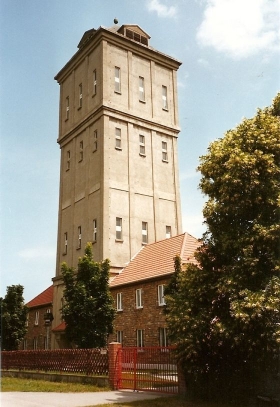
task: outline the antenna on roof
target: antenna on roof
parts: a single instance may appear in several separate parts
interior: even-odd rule
[[[116,18],[114,18],[114,24],[118,24],[118,19]]]

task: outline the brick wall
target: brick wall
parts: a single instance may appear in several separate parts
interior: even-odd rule
[[[52,348],[51,347],[51,330],[52,326],[50,326],[48,330],[46,326],[45,327],[44,315],[49,309],[52,313],[52,304],[46,304],[42,306],[34,307],[30,308],[28,314],[28,320],[27,333],[25,336],[25,340],[21,343],[20,349],[32,350],[36,347],[38,349],[46,349],[47,343],[47,332],[48,332],[48,349]],[[36,313],[38,313],[38,324],[36,324]]]
[[[159,305],[158,300],[158,285],[168,285],[169,279],[165,278],[139,283],[135,283],[129,286],[122,286],[111,288],[111,292],[116,304],[117,304],[117,293],[122,293],[122,299],[123,311],[117,311],[114,326],[114,333],[109,338],[109,342],[117,340],[117,331],[123,331],[123,346],[136,346],[137,342],[136,340],[137,330],[143,330],[144,346],[159,346],[159,328],[166,328],[166,325],[164,311],[164,307]],[[141,287],[142,291],[143,308],[137,309],[136,306],[136,296],[135,291]]]

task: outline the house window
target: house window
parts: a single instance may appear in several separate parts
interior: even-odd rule
[[[98,131],[96,130],[94,130],[93,139],[94,139],[93,142],[93,152],[97,151],[97,147]]]
[[[64,255],[67,254],[67,250],[68,240],[67,241],[68,236],[67,232],[65,233],[64,234],[64,251],[63,253]]]
[[[66,97],[66,115],[65,120],[68,120],[69,119],[70,103],[69,97],[70,96]]]
[[[39,311],[36,311],[35,314],[35,320],[34,325],[38,326],[39,322]]]
[[[97,221],[95,218],[93,221],[93,242],[96,242],[97,240]]]
[[[93,95],[96,95],[97,91],[97,74],[95,69],[93,72]]]
[[[142,242],[143,244],[147,244],[148,242],[148,223],[146,222],[142,222]]]
[[[145,156],[145,136],[143,135],[139,135],[139,149],[140,147],[139,153],[140,155]]]
[[[79,162],[81,162],[83,159],[83,141],[80,142],[79,158]]]
[[[160,327],[159,330],[159,346],[164,347],[168,346],[167,329],[165,328]]]
[[[69,149],[67,152],[67,160],[66,167],[66,171],[70,170],[70,163],[71,153]]]
[[[162,86],[162,107],[164,110],[168,110],[167,95],[167,88],[166,86]]]
[[[167,142],[163,141],[162,142],[162,161],[168,162],[167,146]]]
[[[82,233],[81,226],[78,226],[78,244],[77,249],[81,249]]]
[[[83,97],[82,90],[82,84],[79,84],[79,110],[82,106],[82,101]]]
[[[137,347],[144,347],[144,330],[138,329],[136,331],[136,343]]]
[[[164,285],[158,285],[158,304],[159,306],[163,306],[165,305],[164,290]]]
[[[121,80],[120,76],[121,74],[120,69],[119,67],[115,67],[115,92],[120,93],[121,91]]]
[[[121,331],[117,330],[116,333],[116,341],[120,343],[121,344],[123,344],[123,331]]]
[[[166,226],[166,238],[170,238],[171,236],[171,226]]]
[[[115,128],[115,148],[121,150],[121,129],[119,128]]]
[[[39,338],[35,337],[33,339],[33,350],[37,350],[38,348],[38,339]]]
[[[122,301],[122,293],[117,293],[117,311],[121,311],[123,310]]]
[[[139,77],[139,100],[143,102],[145,101],[145,95],[144,82],[144,78],[140,76]]]
[[[135,293],[136,295],[136,308],[143,308],[142,292],[142,288],[138,289],[137,288]]]
[[[116,240],[122,240],[122,218],[118,218],[117,216],[116,221]]]

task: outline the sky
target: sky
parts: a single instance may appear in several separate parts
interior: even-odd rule
[[[7,286],[18,284],[24,285],[24,299],[29,301],[52,284],[55,273],[59,185],[60,151],[57,141],[58,129],[59,86],[53,78],[77,50],[77,46],[85,31],[93,28],[114,26],[114,17],[122,24],[137,24],[151,36],[150,46],[183,62],[178,73],[179,114],[181,131],[178,142],[181,200],[183,224],[183,230],[200,239],[205,230],[202,211],[207,198],[199,190],[200,173],[196,170],[199,163],[199,157],[206,154],[209,143],[223,136],[227,130],[233,129],[245,118],[254,117],[257,108],[269,106],[279,90],[280,69],[280,0],[79,0],[0,0],[0,128],[1,174],[0,194],[1,278],[0,297],[5,295]]]

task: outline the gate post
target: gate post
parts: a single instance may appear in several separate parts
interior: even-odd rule
[[[118,389],[119,370],[120,370],[118,365],[119,363],[118,356],[118,352],[121,347],[122,347],[120,343],[116,342],[111,342],[109,345],[108,350],[109,356],[109,383],[110,387],[114,390]]]

